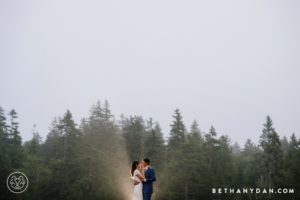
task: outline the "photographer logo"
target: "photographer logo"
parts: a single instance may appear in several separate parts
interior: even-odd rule
[[[27,189],[29,182],[27,177],[24,173],[20,172],[12,172],[7,178],[7,186],[9,190],[13,193],[22,193]]]

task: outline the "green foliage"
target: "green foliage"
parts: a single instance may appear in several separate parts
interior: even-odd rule
[[[148,122],[148,126],[146,131],[143,137],[143,142],[142,149],[143,149],[142,153],[143,157],[146,157],[151,158],[151,164],[155,167],[157,172],[159,173],[163,166],[163,162],[161,162],[165,160],[165,148],[163,136],[160,126],[157,122],[153,125],[152,119],[151,118]]]
[[[186,138],[185,139],[186,132],[182,117],[180,112],[179,109],[176,109],[174,114],[173,117],[174,119],[171,125],[170,125],[171,127],[170,136],[168,144],[169,150],[175,150],[184,143]]]
[[[146,131],[145,128],[144,121],[142,117],[135,116],[128,119],[127,119],[124,125],[123,130],[123,134],[126,144],[127,150],[129,155],[129,159],[133,161],[134,160],[138,160],[142,158],[142,151],[143,135],[144,137]]]
[[[294,188],[296,192],[294,195],[285,195],[284,198],[299,199],[300,181],[300,142],[293,133],[289,139],[285,137],[281,139],[275,130],[271,119],[268,115],[262,131],[258,146],[248,139],[242,148],[236,143],[232,144],[229,138],[225,135],[220,135],[212,125],[207,133],[201,131],[196,120],[187,131],[179,108],[175,110],[171,124],[170,137],[165,141],[159,124],[151,119],[146,120],[139,116],[122,117],[118,123],[111,112],[107,100],[103,104],[99,101],[93,105],[87,118],[83,118],[78,127],[68,109],[63,116],[54,119],[44,142],[34,126],[32,139],[23,143],[18,129],[17,114],[13,109],[6,115],[4,110],[0,106],[0,176],[1,180],[0,189],[0,199],[21,199],[65,200],[69,199],[82,200],[92,200],[96,199],[107,200],[130,200],[133,187],[129,177],[129,167],[131,161],[147,157],[151,158],[151,164],[156,170],[157,182],[155,182],[153,199],[159,200],[230,199],[282,199],[281,195],[219,195],[211,193],[211,188],[226,187],[233,187],[237,188],[246,187],[287,187]],[[25,193],[19,196],[10,193],[6,187],[6,179],[9,173],[16,170],[24,171],[30,180],[30,185]]]
[[[277,185],[281,182],[282,176],[282,165],[283,159],[282,154],[283,154],[281,146],[280,139],[273,126],[273,122],[269,116],[267,116],[262,133],[260,141],[260,145],[263,150],[261,161],[262,159],[261,174],[262,179],[261,184],[264,186],[273,187],[271,186]]]

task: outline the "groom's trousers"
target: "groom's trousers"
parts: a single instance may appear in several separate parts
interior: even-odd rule
[[[143,200],[151,200],[151,197],[152,193],[143,193]]]

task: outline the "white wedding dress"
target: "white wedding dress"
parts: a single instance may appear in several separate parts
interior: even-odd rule
[[[143,200],[143,195],[142,190],[143,186],[141,181],[138,177],[137,175],[139,174],[141,175],[140,171],[138,169],[134,169],[136,170],[134,171],[132,179],[136,181],[140,182],[140,183],[134,186],[133,196],[133,200]]]

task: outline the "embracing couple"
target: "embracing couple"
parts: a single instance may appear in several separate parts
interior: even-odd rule
[[[131,166],[131,172],[130,170],[131,175],[131,179],[132,179],[134,183],[133,200],[151,200],[151,196],[153,192],[153,182],[156,181],[155,173],[154,169],[150,166],[150,160],[149,158],[145,158],[141,160],[143,161],[142,162],[136,161],[133,162]]]

